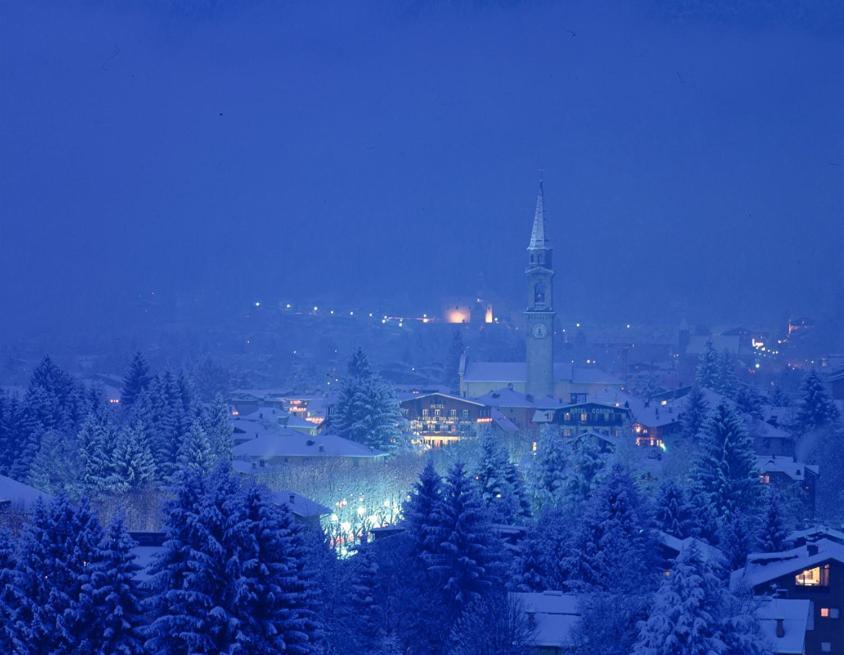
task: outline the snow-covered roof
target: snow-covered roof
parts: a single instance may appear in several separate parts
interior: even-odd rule
[[[277,504],[286,506],[293,514],[301,518],[309,518],[322,516],[332,513],[329,508],[305,496],[293,491],[287,490],[270,491],[270,497],[273,502]]]
[[[572,644],[573,630],[580,618],[579,600],[578,596],[557,591],[546,591],[539,593],[511,593],[510,596],[533,621],[535,628],[530,640],[532,646],[542,648],[569,648]]]
[[[468,360],[464,376],[464,381],[500,382],[503,386],[510,382],[521,382],[526,380],[527,374],[526,362],[477,362]],[[595,366],[578,367],[569,363],[554,363],[554,379],[569,381],[575,384],[587,384],[613,386],[622,386],[622,381]]]
[[[792,434],[783,428],[773,425],[765,421],[757,420],[747,417],[745,423],[749,434],[755,438],[766,438],[793,439]]]
[[[762,632],[771,646],[774,655],[805,655],[806,631],[813,629],[812,610],[811,601],[806,599],[796,599],[767,598],[761,600],[756,610],[756,615]]]
[[[821,539],[816,542],[778,553],[758,553],[748,555],[746,566],[732,572],[730,580],[730,587],[734,590],[744,587],[755,588],[761,585],[787,575],[796,574],[806,569],[811,568],[833,560],[844,564],[844,545],[827,539]]]
[[[434,396],[479,406],[484,406],[484,403],[479,401],[441,392],[432,392],[406,397],[401,400],[402,403]]]
[[[714,564],[721,565],[725,563],[726,559],[723,552],[719,549],[699,539],[692,537],[681,539],[661,530],[656,532],[657,539],[664,547],[678,555],[693,544],[695,545],[702,558]]]
[[[506,433],[512,434],[518,432],[518,426],[505,416],[496,408],[492,408],[490,412],[494,425],[499,429]]]
[[[5,476],[0,475],[0,502],[9,502],[13,505],[21,505],[25,507],[34,503],[40,498],[46,501],[50,499],[50,495],[31,486]]]
[[[474,399],[478,403],[491,407],[524,408],[552,408],[562,406],[562,403],[558,400],[549,396],[541,398],[535,398],[532,396],[515,390],[509,387],[505,387],[495,390]]]
[[[824,526],[812,526],[812,527],[791,532],[787,537],[786,541],[792,544],[798,545],[802,545],[806,542],[813,542],[822,539],[827,539],[844,544],[844,532],[840,530],[831,528]]]
[[[816,465],[810,465],[796,461],[793,457],[783,456],[756,456],[757,470],[761,473],[782,473],[795,481],[804,481],[807,471],[817,475],[820,468]]]
[[[236,446],[232,449],[233,457],[243,459],[255,458],[264,459],[291,457],[296,458],[302,457],[373,458],[385,457],[386,453],[381,452],[361,444],[332,434],[308,435],[289,429],[281,429],[270,431],[265,431],[258,436]]]

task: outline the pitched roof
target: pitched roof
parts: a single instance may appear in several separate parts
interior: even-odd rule
[[[464,375],[464,381],[480,381],[499,382],[504,386],[508,383],[525,381],[527,376],[527,367],[525,362],[477,362],[469,360],[467,363]],[[577,384],[591,384],[613,386],[622,386],[621,380],[597,367],[590,366],[578,367],[569,363],[557,362],[554,366],[554,380],[565,380]]]
[[[557,591],[547,591],[539,593],[511,593],[510,596],[534,622],[535,630],[530,638],[531,645],[536,647],[553,648],[561,649],[570,647],[573,643],[573,631],[581,616],[581,612],[579,608],[579,596],[572,594],[567,594]]]
[[[490,407],[529,408],[534,408],[538,407],[547,408],[559,407],[561,404],[559,400],[549,397],[537,399],[530,395],[520,392],[508,387],[504,387],[490,392],[474,399],[477,402]]]
[[[804,655],[806,632],[813,628],[811,600],[805,599],[766,598],[761,600],[755,612],[762,632],[771,646],[774,655]],[[778,633],[778,622],[781,626]]]
[[[702,558],[714,564],[723,565],[726,561],[724,553],[718,548],[713,546],[702,540],[693,537],[689,537],[682,539],[676,537],[666,532],[660,530],[656,532],[657,539],[664,547],[678,555],[693,544],[696,546]]]
[[[793,457],[783,456],[756,456],[757,470],[762,473],[782,473],[796,481],[804,481],[807,472],[818,474],[820,468],[816,465],[810,465],[796,461]]]
[[[49,500],[52,496],[29,485],[17,481],[6,476],[0,475],[0,502],[9,502],[15,505],[19,505],[27,506],[34,503],[37,499]]]
[[[786,575],[796,574],[804,570],[832,560],[844,563],[844,545],[827,539],[821,539],[816,542],[785,551],[774,553],[758,553],[748,555],[746,566],[732,572],[730,578],[730,588],[736,590],[745,587],[754,588]]]
[[[270,491],[269,497],[276,504],[286,506],[293,514],[301,518],[307,518],[323,516],[332,513],[329,508],[305,496],[293,491],[287,490]]]
[[[236,459],[253,458],[266,459],[284,457],[297,458],[301,457],[348,458],[369,459],[383,457],[387,454],[358,443],[335,435],[323,434],[316,436],[307,435],[290,429],[280,429],[262,432],[256,437],[234,447],[231,451]]]

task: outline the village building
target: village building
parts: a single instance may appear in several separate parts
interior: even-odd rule
[[[796,599],[810,601],[812,605],[811,627],[806,634],[805,655],[818,655],[844,652],[844,625],[842,621],[841,612],[844,607],[844,545],[828,539],[821,539],[784,552],[753,554],[748,556],[746,566],[731,573],[730,586],[733,591],[750,590],[754,595],[782,599]]]

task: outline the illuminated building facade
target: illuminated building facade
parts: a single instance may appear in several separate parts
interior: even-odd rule
[[[408,421],[412,434],[428,445],[438,447],[459,441],[462,437],[475,436],[492,426],[491,407],[477,402],[442,393],[432,393],[410,398],[400,403],[402,414]]]

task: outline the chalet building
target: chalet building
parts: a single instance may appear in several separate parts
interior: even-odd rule
[[[512,592],[509,596],[519,610],[527,615],[529,624],[534,628],[528,640],[529,655],[562,655],[573,651],[575,644],[575,630],[582,616],[580,599],[577,595],[554,591],[524,593]]]
[[[476,436],[492,426],[493,420],[490,407],[480,402],[443,393],[437,392],[412,397],[401,401],[400,406],[403,416],[408,420],[411,432],[425,443],[433,447],[437,447],[456,442],[467,436]]]
[[[796,445],[793,434],[785,429],[761,420],[746,420],[747,432],[753,440],[755,453],[761,456],[776,456],[794,458]]]
[[[796,599],[810,601],[812,606],[811,627],[806,634],[805,651],[806,655],[818,655],[844,652],[844,624],[841,613],[844,608],[844,545],[827,539],[821,539],[790,550],[776,553],[750,554],[745,567],[731,573],[730,586],[734,591],[748,589],[757,596],[791,600]]]
[[[780,456],[757,456],[757,468],[762,484],[773,485],[782,491],[789,493],[797,492],[797,496],[801,499],[809,516],[814,516],[816,489],[819,467],[799,462],[794,457]]]
[[[535,398],[527,394],[517,391],[511,387],[505,387],[488,393],[473,400],[491,408],[494,416],[497,413],[510,421],[520,430],[524,432],[533,433],[538,431],[539,424],[535,423],[534,418],[537,411],[553,410],[563,405],[552,397]]]
[[[332,434],[322,434],[315,436],[305,435],[299,432],[285,428],[265,428],[248,434],[249,438],[241,442],[232,449],[234,471],[245,474],[253,473],[266,467],[271,467],[294,461],[345,460],[360,462],[381,461],[388,455],[364,445]]]
[[[597,433],[615,438],[619,438],[630,431],[631,423],[630,410],[626,407],[596,402],[584,402],[569,405],[550,411],[544,411],[544,418],[541,412],[535,420],[546,420],[551,424],[559,427],[561,435],[565,437],[574,437],[586,433]]]
[[[770,646],[773,655],[805,655],[807,651],[807,637],[814,629],[812,601],[802,599],[767,598],[760,600],[755,612],[762,634]]]
[[[809,543],[813,543],[822,539],[826,539],[840,544],[844,544],[844,532],[824,526],[814,526],[792,532],[788,535],[786,540],[789,546],[793,548],[804,546]]]

